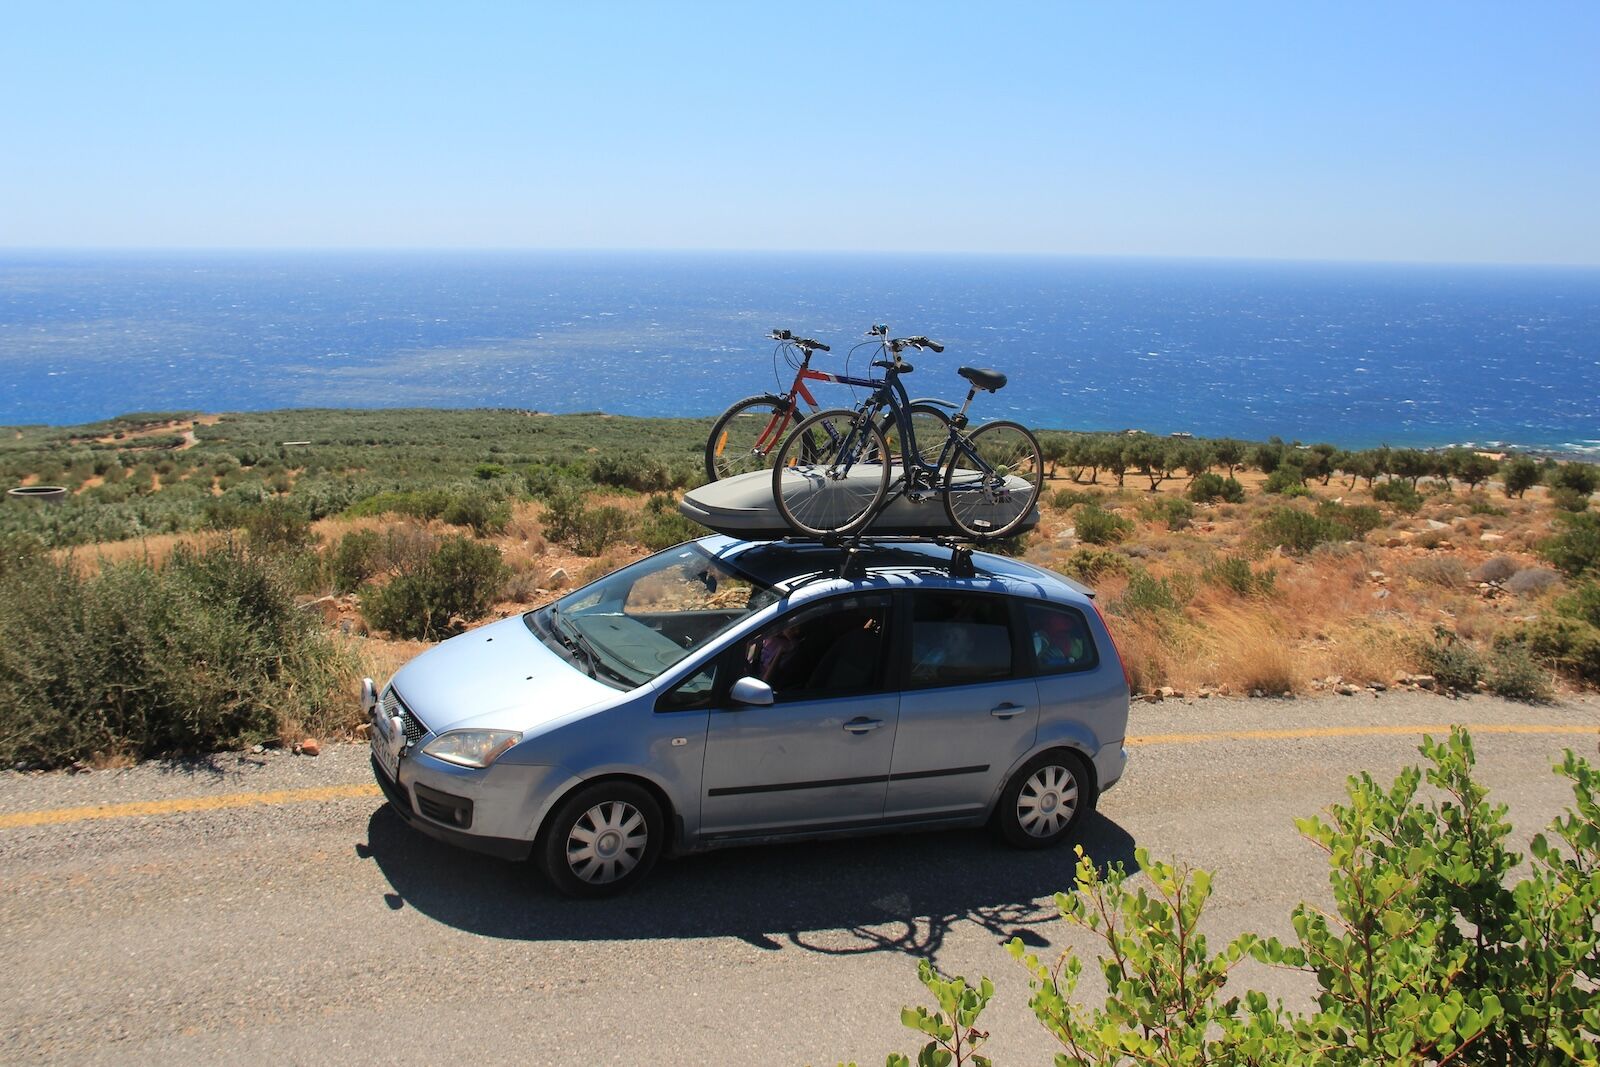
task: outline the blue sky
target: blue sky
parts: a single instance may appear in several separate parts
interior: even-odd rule
[[[710,248],[994,252],[1600,264],[1600,4],[1346,3],[1179,4],[567,3],[92,4],[0,2],[0,247]]]

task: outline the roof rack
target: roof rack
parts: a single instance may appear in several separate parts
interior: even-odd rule
[[[930,544],[951,549],[948,572],[951,577],[970,578],[977,574],[971,555],[978,542],[972,539],[942,535],[895,535],[873,536],[861,532],[856,534],[818,537],[785,537],[780,540],[786,544],[815,544],[843,550],[844,555],[837,577],[847,579],[862,576],[865,567],[864,554],[869,549],[883,545],[908,544]]]

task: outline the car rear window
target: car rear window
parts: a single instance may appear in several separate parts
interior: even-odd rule
[[[1015,673],[1009,604],[1002,598],[957,593],[919,592],[912,597],[911,655],[907,681],[910,687],[954,686],[1010,679]]]

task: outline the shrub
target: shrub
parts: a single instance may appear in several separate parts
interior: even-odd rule
[[[331,556],[329,567],[335,591],[341,593],[352,592],[368,579],[379,572],[380,566],[379,560],[383,538],[376,530],[356,530],[341,538]]]
[[[1527,703],[1547,703],[1553,698],[1553,692],[1547,672],[1537,664],[1526,646],[1518,644],[1500,644],[1495,646],[1488,659],[1485,681],[1488,691],[1504,698]]]
[[[1450,633],[1437,633],[1433,641],[1419,641],[1414,652],[1422,672],[1433,676],[1441,688],[1462,693],[1473,692],[1485,673],[1482,658],[1471,645]]]
[[[1589,508],[1590,495],[1565,486],[1559,486],[1551,489],[1551,499],[1556,508],[1562,511],[1570,513],[1583,513]]]
[[[1362,540],[1367,533],[1384,526],[1384,517],[1379,509],[1365,505],[1343,505],[1329,501],[1319,506],[1318,514],[1322,517],[1343,526],[1350,531],[1350,540]]]
[[[1132,533],[1134,526],[1130,520],[1104,509],[1091,501],[1081,506],[1075,514],[1075,524],[1078,538],[1087,544],[1104,545],[1120,542]]]
[[[1561,577],[1555,572],[1545,568],[1534,567],[1520,570],[1505,583],[1506,590],[1521,597],[1536,596],[1558,585]]]
[[[1423,498],[1412,484],[1399,480],[1392,480],[1373,486],[1372,493],[1374,499],[1390,505],[1397,512],[1408,515],[1417,513],[1423,503]]]
[[[1127,573],[1130,565],[1126,557],[1115,551],[1096,547],[1081,547],[1076,549],[1060,563],[1059,568],[1062,572],[1083,582],[1091,583],[1106,575]]]
[[[367,590],[361,597],[361,609],[369,624],[400,637],[434,640],[459,630],[461,623],[473,621],[487,613],[503,584],[507,573],[496,547],[455,535],[440,542],[435,551],[417,567],[393,578],[383,586]]]
[[[1307,495],[1301,470],[1291,466],[1278,466],[1270,474],[1263,485],[1263,492],[1272,494]]]
[[[425,520],[439,518],[452,501],[451,494],[441,489],[408,491],[382,491],[358,501],[347,509],[347,514],[353,516],[375,516],[392,513]]]
[[[1569,576],[1576,577],[1589,571],[1600,570],[1600,514],[1584,513],[1560,516],[1561,530],[1557,535],[1541,544],[1538,551],[1558,569]]]
[[[1181,578],[1156,578],[1141,567],[1135,567],[1131,571],[1126,589],[1116,605],[1116,613],[1126,617],[1141,614],[1153,615],[1176,614],[1193,595],[1192,585]]]
[[[1557,769],[1571,784],[1575,803],[1532,841],[1528,861],[1507,846],[1513,829],[1476,777],[1471,735],[1457,726],[1443,742],[1426,738],[1420,748],[1429,766],[1407,768],[1386,788],[1367,773],[1347,780],[1348,802],[1297,823],[1303,835],[1328,857],[1332,906],[1301,903],[1291,915],[1292,941],[1242,932],[1213,954],[1202,915],[1213,883],[1209,872],[1156,861],[1143,848],[1135,849],[1136,880],[1117,862],[1102,870],[1079,847],[1072,891],[1055,897],[1062,919],[1102,947],[1097,963],[1108,993],[1098,1007],[1078,997],[1084,961],[1071,949],[1050,967],[1013,937],[1006,949],[1028,971],[1033,1015],[1058,1044],[1060,1067],[1120,1067],[1125,1064],[1299,1065],[1303,1067],[1365,1067],[1370,1064],[1593,1064],[1596,1021],[1592,995],[1600,946],[1600,773],[1569,749]],[[925,961],[918,970],[937,1007],[902,1010],[902,1023],[928,1039],[917,1064],[986,1064],[973,1050],[989,1035],[979,1026],[994,984],[940,975]],[[1319,989],[1299,1011],[1240,985],[1233,968],[1245,959],[1304,973]],[[910,1067],[911,1059],[895,1054],[890,1067]]]
[[[1347,540],[1350,533],[1349,529],[1310,513],[1286,506],[1277,508],[1256,530],[1257,538],[1268,547],[1280,546],[1293,553],[1304,554],[1323,542]]]
[[[581,556],[598,556],[629,533],[632,523],[631,516],[625,511],[610,504],[586,509],[581,514],[569,545]]]
[[[1543,616],[1529,622],[1520,624],[1496,640],[1522,645],[1536,657],[1551,664],[1561,671],[1591,684],[1600,684],[1600,628],[1578,619],[1561,616]]]
[[[1564,616],[1584,621],[1593,626],[1600,627],[1600,582],[1588,581],[1578,586],[1565,596],[1558,598],[1554,605],[1555,611]]]
[[[1188,499],[1198,503],[1211,503],[1220,500],[1231,503],[1242,503],[1245,497],[1244,486],[1231,476],[1225,478],[1208,472],[1196,476],[1191,482],[1187,490]]]
[[[662,494],[652,496],[647,503],[643,517],[637,530],[637,538],[649,551],[659,551],[680,543],[704,536],[706,531],[696,523],[680,514],[676,509],[676,502],[672,497]]]
[[[488,481],[510,473],[506,467],[497,463],[480,463],[473,470],[474,477],[480,480]]]
[[[1202,571],[1201,580],[1229,589],[1239,596],[1262,596],[1271,594],[1274,589],[1276,572],[1269,568],[1258,572],[1253,570],[1245,558],[1228,556],[1211,560]]]
[[[241,522],[251,548],[259,552],[302,549],[314,541],[307,515],[296,505],[286,500],[277,499],[267,501],[243,513]]]
[[[674,488],[681,484],[679,476],[667,463],[641,452],[626,452],[596,457],[590,466],[590,478],[594,483],[645,492],[658,492]]]
[[[1431,556],[1413,561],[1406,565],[1405,573],[1421,582],[1446,588],[1458,588],[1466,583],[1468,575],[1464,564],[1452,557],[1444,556]]]
[[[1182,530],[1191,524],[1195,510],[1188,501],[1178,497],[1166,496],[1150,502],[1140,509],[1149,520],[1162,522],[1172,531]]]
[[[1502,517],[1508,514],[1506,509],[1492,503],[1487,497],[1480,493],[1475,493],[1469,498],[1468,506],[1469,514]]]
[[[1068,510],[1080,504],[1091,503],[1097,499],[1095,495],[1084,491],[1068,488],[1063,488],[1055,492],[1051,499],[1052,506],[1059,510]]]
[[[267,739],[285,729],[333,724],[352,712],[344,690],[355,667],[308,613],[296,610],[280,557],[263,556],[231,543],[201,553],[180,547],[159,569],[143,561],[113,564],[85,577],[69,563],[38,557],[0,570],[0,707],[6,708],[6,729],[0,732],[0,762],[24,761],[54,765],[102,754],[145,756],[233,747]]]
[[[441,520],[450,525],[470,528],[475,535],[482,537],[502,533],[510,520],[511,510],[508,502],[495,500],[482,493],[470,493],[454,497],[438,516]]]
[[[1517,572],[1518,566],[1514,560],[1507,556],[1502,555],[1491,558],[1473,570],[1469,576],[1471,581],[1478,583],[1490,583],[1499,584],[1504,582]]]

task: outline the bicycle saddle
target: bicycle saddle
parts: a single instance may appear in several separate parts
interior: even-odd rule
[[[1007,384],[1007,375],[993,370],[963,366],[958,369],[958,373],[976,387],[992,392],[996,392]]]

